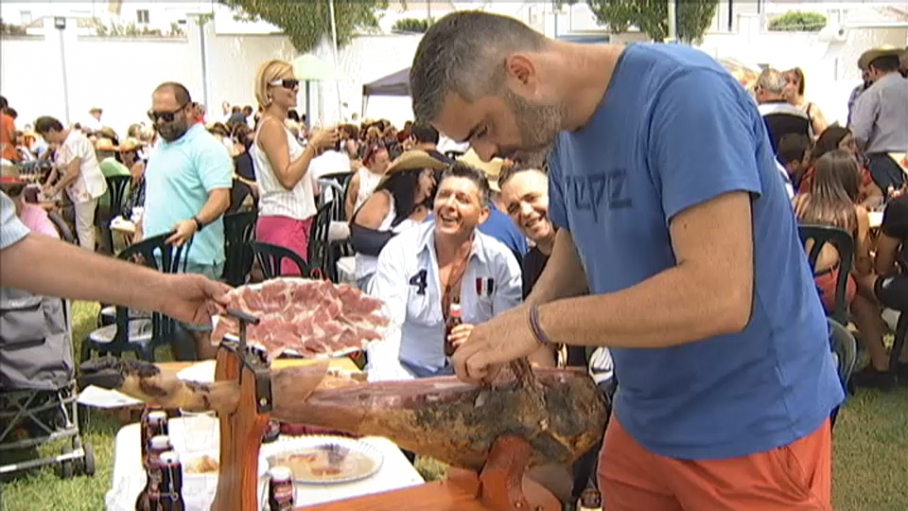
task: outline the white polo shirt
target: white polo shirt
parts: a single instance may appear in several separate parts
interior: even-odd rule
[[[370,349],[370,380],[412,379],[412,375],[400,366],[400,360],[431,370],[438,370],[445,366],[444,341],[445,320],[442,309],[438,265],[434,242],[435,222],[429,221],[393,237],[381,252],[371,290],[371,294],[385,302],[393,324],[383,342],[373,344],[374,349]],[[463,323],[478,324],[518,305],[522,298],[521,270],[510,249],[495,239],[476,231],[473,240],[473,248],[462,279],[460,299]]]

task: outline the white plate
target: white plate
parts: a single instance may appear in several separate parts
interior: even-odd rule
[[[292,349],[285,349],[283,353],[290,356],[303,358],[316,359],[326,359],[343,357],[361,351],[365,351],[369,344],[380,341],[362,341],[360,348],[348,348],[333,352],[314,355],[303,355]],[[279,277],[279,279],[292,283],[299,282],[308,282],[312,279],[305,279],[297,277]],[[255,290],[261,289],[264,283],[257,283],[235,288],[238,289],[247,288]],[[219,314],[212,316],[212,328],[215,330],[220,319]],[[385,336],[387,326],[374,328],[380,335]],[[380,313],[387,318],[391,318],[387,310],[387,306],[383,305]],[[228,333],[225,337],[231,340],[238,341],[238,337]],[[263,347],[259,344],[251,340],[247,340],[249,344],[254,346]]]
[[[280,456],[293,454],[327,445],[334,445],[344,449],[348,449],[347,460],[351,459],[351,456],[362,456],[372,463],[370,468],[350,474],[342,474],[335,476],[315,477],[311,478],[294,474],[294,479],[297,483],[321,485],[346,483],[366,479],[372,476],[379,471],[383,462],[383,455],[377,448],[367,441],[358,440],[345,437],[324,435],[312,435],[283,440],[262,447],[262,452],[270,466],[277,466],[280,462]]]

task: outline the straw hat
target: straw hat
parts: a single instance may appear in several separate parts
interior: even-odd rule
[[[498,183],[504,161],[502,158],[494,158],[488,162],[483,162],[472,148],[457,160],[480,170],[485,174],[490,186],[491,190],[495,192],[500,192],[500,188]]]
[[[122,142],[117,149],[120,152],[129,152],[138,150],[144,146],[145,144],[134,138],[128,138]]]
[[[424,151],[418,150],[410,150],[403,153],[390,164],[381,180],[382,184],[394,174],[410,170],[414,170],[431,169],[437,171],[441,171],[447,169],[449,165],[434,158]]]
[[[112,152],[119,151],[118,147],[114,145],[111,139],[104,137],[96,139],[95,146],[96,151]]]
[[[865,51],[860,57],[858,61],[858,67],[863,70],[867,69],[872,61],[878,58],[888,56],[896,56],[901,58],[906,52],[906,48],[889,45],[885,45]]]

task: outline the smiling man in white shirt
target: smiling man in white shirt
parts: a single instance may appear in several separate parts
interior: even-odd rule
[[[481,171],[458,162],[443,175],[434,204],[435,219],[403,232],[388,242],[380,255],[371,293],[386,303],[393,325],[385,341],[370,350],[370,379],[396,379],[417,378],[454,373],[445,352],[445,325],[451,303],[460,302],[463,324],[452,331],[451,340],[456,348],[468,337],[472,327],[518,305],[522,294],[520,268],[512,252],[500,242],[479,232],[476,227],[488,217],[488,183]]]

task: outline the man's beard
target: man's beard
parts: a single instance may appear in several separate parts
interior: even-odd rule
[[[170,142],[177,140],[183,136],[188,130],[188,123],[185,121],[176,121],[164,126],[157,126],[157,130],[160,136],[167,141]]]
[[[521,148],[506,148],[505,157],[510,153],[516,153],[521,166],[540,168],[544,163],[555,141],[556,136],[562,129],[563,114],[561,106],[555,105],[534,105],[507,89],[503,97],[514,115],[517,126],[521,136]]]

